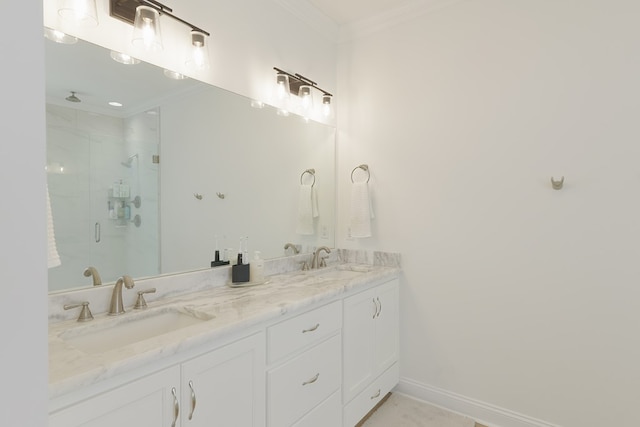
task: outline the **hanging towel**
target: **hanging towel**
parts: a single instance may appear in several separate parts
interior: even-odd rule
[[[48,268],[56,267],[61,265],[61,261],[57,250],[54,231],[54,227],[48,186],[47,184],[46,191],[47,215],[47,229],[48,251]]]
[[[352,184],[351,199],[350,228],[351,236],[355,238],[364,238],[372,236],[371,229],[371,219],[374,218],[368,186],[368,182],[357,182]]]
[[[299,191],[298,216],[298,220],[296,230],[296,234],[307,235],[311,235],[315,234],[314,225],[314,221],[313,219],[319,216],[317,202],[317,193],[312,185],[302,184]]]

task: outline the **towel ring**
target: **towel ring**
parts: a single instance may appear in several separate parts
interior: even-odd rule
[[[303,178],[305,174],[309,174],[312,175],[313,179],[313,181],[311,185],[313,187],[315,184],[316,180],[315,173],[315,169],[311,168],[312,169],[307,169],[304,171],[303,172],[300,177],[300,183],[302,186],[303,182]]]
[[[366,182],[368,183],[370,179],[370,173],[369,168],[367,164],[361,164],[353,169],[351,173],[351,179],[352,183],[355,183],[353,176],[354,172],[358,169],[362,169],[363,171],[367,172],[367,178]]]

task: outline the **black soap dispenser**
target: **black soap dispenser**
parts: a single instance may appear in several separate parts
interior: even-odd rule
[[[232,282],[237,283],[250,282],[250,266],[248,260],[248,256],[243,256],[248,252],[242,250],[243,244],[243,238],[241,238],[237,258],[237,264],[232,266]],[[246,241],[247,239],[245,237],[245,245],[247,245]]]

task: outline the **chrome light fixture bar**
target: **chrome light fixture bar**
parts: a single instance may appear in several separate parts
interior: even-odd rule
[[[289,88],[289,92],[297,96],[300,96],[300,88],[303,86],[307,86],[315,89],[330,97],[334,95],[324,90],[317,86],[317,83],[297,73],[291,74],[276,67],[273,68],[278,74],[277,81],[279,81],[281,76],[286,76],[288,80]],[[308,94],[307,90],[303,88],[303,94]]]
[[[192,31],[200,32],[207,36],[211,35],[202,29],[180,18],[173,14],[173,10],[169,7],[155,0],[110,0],[110,16],[117,18],[133,25],[135,20],[136,9],[140,6],[146,6],[156,10],[161,15],[166,15],[182,23],[191,28]]]

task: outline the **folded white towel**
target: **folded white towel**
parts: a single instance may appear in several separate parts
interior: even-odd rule
[[[317,198],[317,193],[312,185],[302,184],[299,191],[298,216],[298,220],[296,230],[296,234],[307,235],[311,235],[315,234],[314,225],[314,218],[319,217]]]
[[[56,267],[61,265],[61,261],[58,253],[55,238],[53,221],[52,212],[50,198],[47,184],[46,192],[47,214],[47,229],[48,251],[48,268]]]
[[[357,182],[352,184],[351,199],[350,228],[351,236],[355,238],[364,238],[372,236],[371,229],[371,220],[374,216],[367,182]]]

